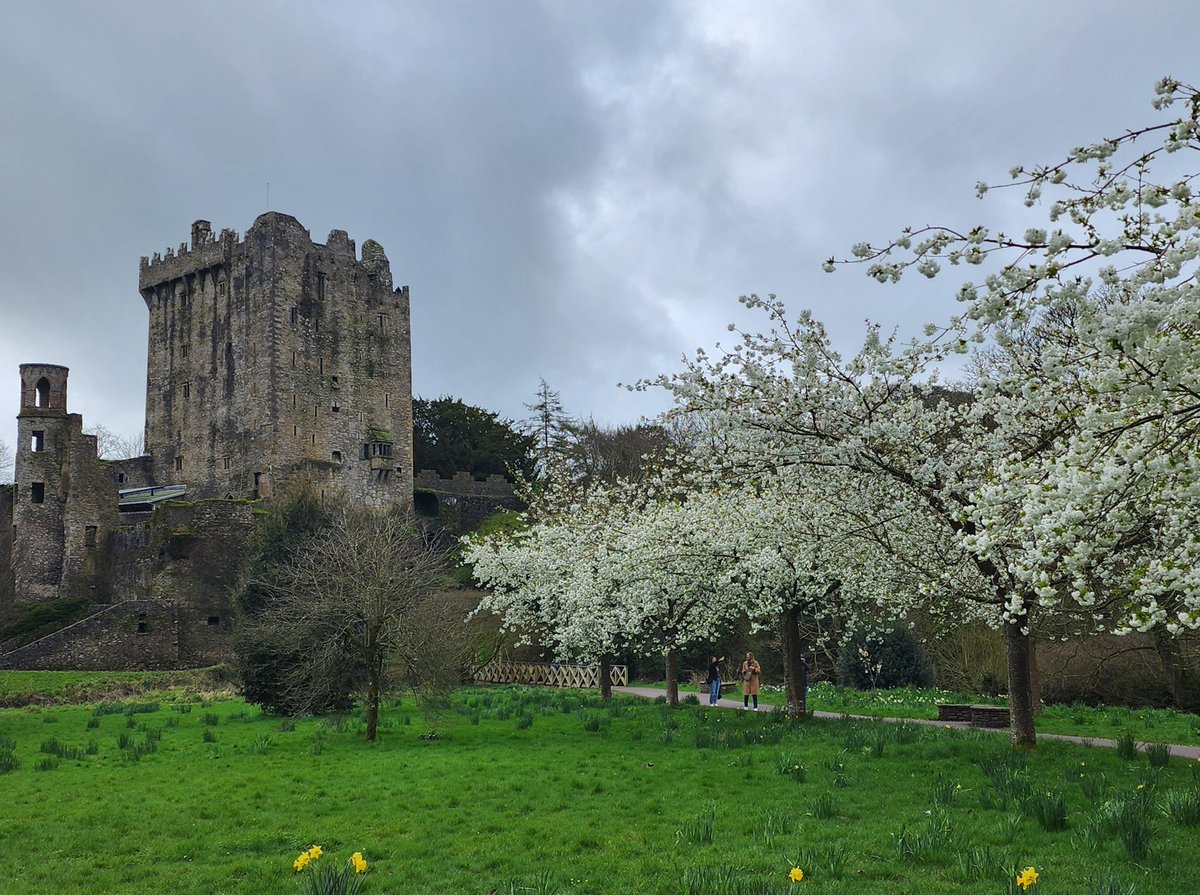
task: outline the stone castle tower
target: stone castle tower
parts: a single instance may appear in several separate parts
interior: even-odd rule
[[[102,536],[116,527],[117,507],[105,462],[98,460],[96,437],[82,434],[82,415],[67,413],[68,368],[49,364],[23,364],[20,368],[21,391],[13,498],[13,565],[17,597],[23,602],[36,602],[64,595],[97,596],[97,564]]]
[[[299,475],[343,490],[356,502],[379,507],[412,502],[411,350],[408,288],[394,289],[388,260],[380,244],[367,239],[360,258],[346,231],[332,230],[324,245],[317,244],[294,217],[272,211],[259,217],[241,240],[229,229],[215,237],[207,220],[193,223],[191,244],[141,261],[139,289],[150,313],[145,435],[148,463],[127,469],[123,486],[186,484],[191,497],[265,497]]]

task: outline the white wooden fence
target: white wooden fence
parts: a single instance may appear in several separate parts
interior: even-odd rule
[[[574,688],[600,688],[600,665],[549,664],[503,661],[490,662],[475,674],[475,683],[522,683]],[[610,669],[610,680],[613,685],[628,686],[628,666],[614,664]]]

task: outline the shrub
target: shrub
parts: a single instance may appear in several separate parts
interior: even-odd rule
[[[860,632],[840,647],[836,669],[838,684],[858,689],[891,688],[906,686],[930,687],[933,680],[932,670],[921,644],[912,631],[905,628],[898,628],[880,633]]]

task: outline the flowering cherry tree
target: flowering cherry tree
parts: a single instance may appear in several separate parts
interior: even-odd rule
[[[717,635],[732,617],[731,546],[722,526],[712,524],[712,500],[671,490],[661,477],[654,482],[595,484],[579,491],[563,478],[551,476],[531,508],[532,526],[515,534],[467,541],[466,558],[473,565],[477,580],[490,590],[480,607],[498,613],[509,627],[553,646],[561,654],[592,661],[625,646],[661,649],[665,656],[669,702],[678,703],[679,648]]]
[[[944,263],[979,265],[985,275],[958,290],[966,312],[942,332],[951,339],[987,340],[976,386],[998,429],[1016,433],[1037,419],[1036,439],[1012,439],[992,478],[981,484],[968,514],[976,530],[964,543],[979,556],[995,560],[998,542],[1012,560],[1011,569],[1034,593],[1040,607],[1073,613],[1080,628],[1147,631],[1154,638],[1179,704],[1200,687],[1186,682],[1171,635],[1200,626],[1200,429],[1200,296],[1196,288],[1200,235],[1200,203],[1193,193],[1200,138],[1200,91],[1169,77],[1159,82],[1154,106],[1161,111],[1180,110],[1177,115],[1074,150],[1053,164],[1013,169],[1008,187],[1024,190],[1026,207],[1045,205],[1049,225],[1029,227],[1019,238],[977,227],[965,233],[942,227],[907,232],[883,247],[860,245],[854,251],[878,280],[895,280],[911,268],[935,277]]]
[[[727,424],[725,468],[759,476],[792,466],[815,478],[835,470],[852,484],[838,500],[846,532],[852,522],[946,612],[972,611],[1005,630],[1014,742],[1034,745],[1030,632],[1044,619],[1085,629],[1176,631],[1200,625],[1196,516],[1200,466],[1195,435],[1200,405],[1200,348],[1196,328],[1200,307],[1193,281],[1199,244],[1200,205],[1193,200],[1188,171],[1155,182],[1149,172],[1161,160],[1178,169],[1178,152],[1197,149],[1198,92],[1166,78],[1159,86],[1159,109],[1183,101],[1185,116],[1076,150],[1062,163],[1012,172],[1032,208],[1052,189],[1063,195],[1049,205],[1050,229],[1030,228],[1020,240],[983,228],[907,230],[886,246],[856,245],[854,255],[881,282],[895,281],[911,269],[935,278],[945,263],[996,267],[977,285],[968,282],[957,291],[966,312],[903,346],[870,327],[863,348],[847,360],[834,350],[823,328],[806,311],[793,320],[775,297],[742,299],[768,317],[765,333],[742,332],[736,345],[713,358],[702,351],[678,373],[654,381],[671,392],[681,413],[707,413]],[[976,345],[975,379],[966,395],[939,386],[936,370],[950,353],[967,353]]]

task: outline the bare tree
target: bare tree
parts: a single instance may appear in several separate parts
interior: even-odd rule
[[[94,435],[97,439],[97,454],[101,459],[110,460],[119,460],[128,459],[140,456],[144,453],[144,439],[142,434],[129,435],[114,432],[101,424],[97,424],[87,429],[86,434]]]
[[[12,482],[13,464],[13,455],[11,449],[4,441],[0,441],[0,484]]]
[[[397,512],[381,515],[357,507],[339,509],[330,527],[305,540],[270,588],[273,598],[269,606],[250,622],[275,642],[305,644],[300,662],[283,672],[292,703],[303,707],[308,691],[317,694],[328,691],[323,682],[344,679],[349,655],[362,672],[356,683],[366,703],[367,741],[375,741],[385,668],[407,642],[407,629],[431,593],[442,583],[443,560],[413,516]]]

